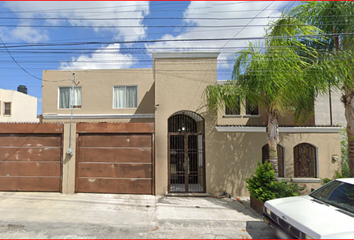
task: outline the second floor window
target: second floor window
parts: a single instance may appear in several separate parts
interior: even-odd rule
[[[258,109],[258,105],[255,103],[251,103],[247,98],[246,101],[246,115],[258,115],[259,113]]]
[[[73,105],[73,108],[81,108],[81,100],[82,96],[81,91],[82,93],[81,87],[74,87],[74,91],[72,95],[73,96],[73,100],[72,101],[70,100],[71,96],[71,87],[59,87],[59,109],[67,109],[71,108],[71,101]]]
[[[137,108],[137,86],[116,86],[114,87],[113,98],[113,108],[119,109],[120,108]]]
[[[240,101],[239,97],[236,97],[233,101],[231,100],[227,103],[229,103],[228,106],[225,106],[225,115],[240,115]]]
[[[11,102],[5,102],[4,105],[4,115],[10,116],[11,114]]]

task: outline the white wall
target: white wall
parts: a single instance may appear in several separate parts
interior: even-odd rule
[[[29,95],[12,90],[8,90],[0,89],[0,122],[39,122],[39,119],[37,117],[37,98]],[[11,102],[11,116],[4,116],[5,109],[4,102]]]

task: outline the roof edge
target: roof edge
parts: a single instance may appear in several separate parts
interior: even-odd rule
[[[219,56],[220,52],[161,52],[159,53],[153,53],[152,55],[153,59],[159,58],[157,59],[168,58],[216,58]]]

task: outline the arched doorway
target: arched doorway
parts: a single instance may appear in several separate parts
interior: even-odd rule
[[[204,139],[204,118],[198,114],[190,111],[179,111],[172,115],[168,120],[168,137],[169,143],[168,147],[169,165],[169,192],[190,193],[205,193],[205,162]]]

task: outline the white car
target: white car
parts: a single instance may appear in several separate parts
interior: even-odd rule
[[[309,195],[293,197],[282,198],[266,201],[263,210],[263,219],[273,230],[274,228],[279,238],[314,239],[354,239],[354,178],[347,178],[334,180],[326,184]]]

